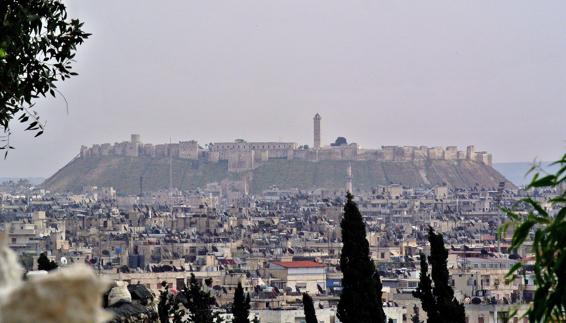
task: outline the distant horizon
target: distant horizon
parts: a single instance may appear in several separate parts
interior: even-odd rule
[[[0,183],[7,180],[12,179],[39,179],[44,180],[52,176],[63,167],[67,164],[62,166],[62,167],[55,170],[51,173],[46,175],[35,175],[13,176],[7,176],[0,174]],[[501,162],[493,161],[493,167],[497,169],[496,165],[509,165],[518,166],[523,163],[525,167],[526,165],[525,172],[531,164],[532,166],[534,162],[539,163],[546,164],[546,165],[551,163],[554,161],[547,161],[534,160],[530,161],[509,161]],[[512,182],[517,185],[516,181],[509,178],[508,179]],[[503,175],[507,177],[504,173]],[[67,161],[70,162],[71,160]]]

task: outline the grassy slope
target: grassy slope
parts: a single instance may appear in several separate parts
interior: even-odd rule
[[[399,184],[410,186],[423,186],[436,185],[444,183],[457,187],[469,187],[477,184],[484,187],[496,188],[499,182],[505,180],[502,175],[490,167],[478,163],[466,161],[447,161],[437,160],[433,161],[411,162],[357,161],[351,162],[353,183],[357,189],[367,190],[378,185]],[[292,187],[305,188],[319,187],[328,188],[343,188],[345,184],[345,178],[348,161],[321,161],[317,163],[302,161],[273,160],[261,166],[254,171],[252,186],[253,191],[261,191],[272,185],[277,185],[284,188]]]
[[[84,186],[112,186],[120,193],[139,193],[139,180],[142,176],[144,191],[164,189],[169,188],[169,160],[165,158],[106,156],[86,159],[75,159],[54,175],[45,181],[42,185],[54,191],[67,191],[80,192]],[[172,164],[173,186],[182,189],[192,189],[205,186],[209,182],[220,181],[228,176],[227,163],[200,163],[196,161],[173,159]]]
[[[165,158],[107,156],[87,159],[75,159],[42,184],[47,188],[54,191],[69,191],[80,192],[83,186],[113,186],[120,193],[139,193],[139,178],[143,175],[144,191],[169,188],[169,160]],[[478,163],[466,161],[439,161],[399,162],[351,161],[354,187],[362,190],[393,183],[411,186],[426,186],[444,183],[457,187],[469,187],[477,184],[484,187],[496,187],[504,178],[492,168]],[[297,187],[303,189],[319,187],[334,189],[342,189],[345,184],[345,177],[348,161],[321,161],[317,163],[297,160],[271,160],[254,170],[251,185],[253,191],[258,192],[275,185],[284,188]],[[172,167],[173,173],[173,186],[182,189],[192,189],[205,186],[208,182],[218,182],[226,178],[236,178],[240,176],[227,173],[227,162],[213,163],[174,159]]]

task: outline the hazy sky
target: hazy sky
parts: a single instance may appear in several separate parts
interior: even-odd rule
[[[69,102],[69,114],[62,99],[40,102],[38,111],[48,123],[45,134],[38,139],[16,127],[11,142],[17,147],[0,166],[0,176],[49,176],[77,154],[81,145],[128,140],[130,133],[140,133],[144,142],[159,143],[192,139],[204,143],[242,138],[249,140],[280,140],[312,145],[312,117],[318,111],[322,116],[322,139],[327,144],[340,135],[367,148],[385,145],[476,145],[477,149],[491,151],[495,162],[508,161],[553,160],[566,151],[566,1],[508,0],[441,1],[267,0],[209,1],[67,0],[71,15],[84,19],[86,30],[94,35],[78,50],[76,69],[81,75],[59,85]]]

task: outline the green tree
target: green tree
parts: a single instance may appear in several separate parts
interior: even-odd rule
[[[435,233],[431,226],[429,229],[429,233],[428,237],[431,247],[431,253],[428,259],[431,266],[431,277],[434,284],[433,292],[436,302],[441,320],[452,323],[465,322],[465,311],[464,306],[457,301],[454,296],[454,292],[452,288],[449,284],[449,273],[447,265],[448,252],[444,245],[443,236],[440,234]]]
[[[209,293],[202,290],[201,285],[196,279],[195,275],[191,272],[188,289],[186,289],[186,294],[188,302],[187,308],[189,312],[189,322],[198,323],[214,323],[219,317],[213,313],[212,307],[216,304],[215,298],[210,295]]]
[[[173,316],[173,323],[184,323],[183,318],[185,315],[185,311],[179,307],[180,301],[173,294],[169,293],[169,289],[168,284],[165,280],[161,282],[162,289],[160,292],[159,301],[157,306],[160,323],[170,323],[170,317]]]
[[[558,169],[554,174],[546,174],[538,167],[533,167],[530,172],[535,172],[527,190],[538,189],[554,190],[556,195],[544,201],[548,208],[543,207],[543,203],[530,197],[521,200],[521,204],[530,206],[530,210],[527,215],[522,215],[512,209],[503,209],[510,220],[502,225],[499,231],[500,237],[506,238],[505,234],[510,227],[514,229],[509,252],[516,252],[532,234],[533,240],[532,251],[535,257],[534,273],[537,289],[534,295],[534,299],[527,312],[528,317],[530,322],[561,322],[566,321],[566,195],[566,153],[561,159],[553,163]],[[509,270],[507,277],[508,282],[514,280],[522,266],[520,261]]]
[[[235,291],[233,305],[232,304],[233,323],[249,323],[250,298],[249,295],[250,294],[244,295],[244,291],[241,282],[238,282],[238,285]]]
[[[303,293],[302,301],[303,303],[304,312],[306,323],[318,323],[312,297],[307,293]]]
[[[160,322],[161,323],[169,323],[170,299],[168,291],[166,289],[164,290],[160,290],[160,293],[159,300],[157,308],[158,308],[158,315]]]
[[[431,268],[431,274],[429,278],[428,273],[428,265],[423,254],[421,254],[421,267],[420,280],[417,289],[413,295],[421,300],[423,309],[427,314],[428,318],[427,322],[465,323],[465,311],[464,306],[455,299],[453,290],[449,283],[449,274],[447,264],[448,252],[444,245],[443,236],[434,232],[433,228],[429,226],[428,238],[430,245],[431,253],[428,258]],[[434,285],[431,291],[431,278]]]
[[[27,254],[23,253],[25,254],[20,255],[19,260],[22,265],[26,271],[30,271],[33,270],[33,257],[31,254]]]
[[[9,142],[11,121],[16,117],[22,123],[28,124],[26,130],[36,131],[35,137],[43,133],[44,126],[34,108],[35,101],[40,97],[50,95],[54,97],[57,90],[55,83],[60,80],[64,80],[78,74],[71,71],[71,65],[76,53],[76,47],[91,35],[82,31],[83,23],[76,19],[68,19],[67,11],[63,2],[55,0],[1,0],[0,5],[0,129],[3,133],[0,149],[5,150],[5,158],[9,149],[13,149]]]
[[[58,266],[56,262],[51,260],[47,257],[46,253],[41,253],[37,261],[38,263],[38,270],[41,270],[50,271],[55,269],[59,267]]]
[[[429,322],[435,322],[439,321],[438,316],[439,316],[432,290],[432,281],[428,272],[428,265],[425,254],[421,253],[420,256],[420,274],[419,281],[418,285],[416,289],[413,293],[413,296],[421,300],[422,308],[427,314]]]
[[[342,284],[343,288],[339,302],[337,315],[341,322],[346,323],[356,323],[385,322],[385,315],[383,310],[381,286],[381,280],[373,262],[369,256],[369,244],[366,238],[366,232],[364,222],[352,195],[348,192],[347,197],[347,201],[344,207],[344,216],[341,222],[343,247],[340,259],[340,268],[343,274]]]

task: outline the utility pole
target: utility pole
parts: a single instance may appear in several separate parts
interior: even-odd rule
[[[172,190],[172,149],[171,136],[170,138],[169,147],[168,151],[169,155],[169,203],[172,211],[172,197],[173,199]]]

